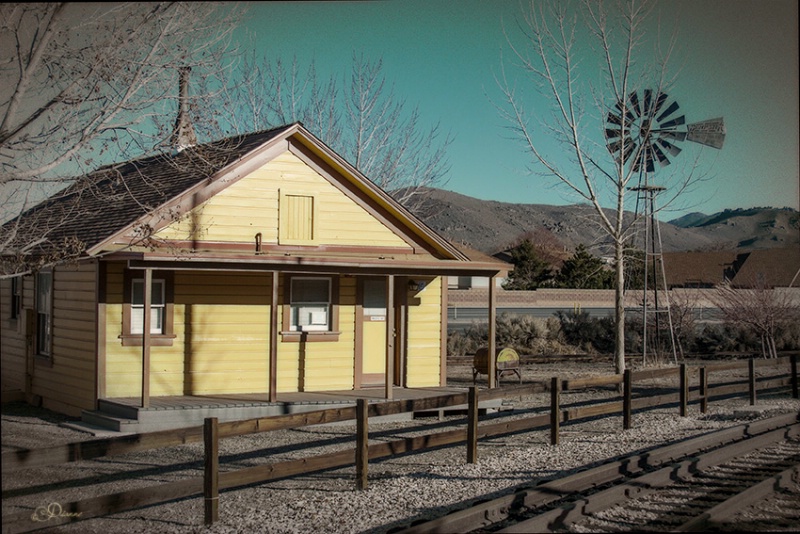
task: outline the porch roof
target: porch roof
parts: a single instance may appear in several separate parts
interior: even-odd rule
[[[354,274],[457,276],[480,276],[491,277],[505,274],[510,266],[501,261],[483,257],[475,261],[447,260],[411,254],[401,254],[389,253],[377,255],[354,254],[350,256],[339,254],[327,254],[323,252],[310,251],[305,252],[274,254],[211,252],[178,255],[161,252],[122,253],[108,256],[108,259],[125,259],[131,269],[201,270],[210,271],[269,271],[305,273]]]

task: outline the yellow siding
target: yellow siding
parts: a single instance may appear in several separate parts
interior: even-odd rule
[[[190,395],[267,392],[269,385],[269,310],[271,274],[180,273],[175,274],[174,331],[173,346],[151,346],[151,395]],[[107,397],[136,396],[140,394],[141,347],[123,347],[119,338],[122,331],[122,271],[108,276],[109,302],[117,302],[107,306]]]
[[[55,406],[71,415],[79,415],[82,409],[94,408],[96,356],[96,289],[97,263],[84,261],[76,266],[64,266],[54,269],[53,280],[53,295],[52,366],[36,365],[32,392],[42,396],[45,408]]]
[[[441,294],[442,288],[441,277],[431,280],[422,291],[414,295],[413,304],[409,305],[408,310],[407,357],[407,386],[412,387],[428,387],[440,385],[441,347]]]
[[[356,278],[341,278],[339,286],[339,328],[340,334],[338,342],[279,342],[277,384],[278,392],[341,390],[353,389],[354,382]]]
[[[323,177],[290,152],[285,152],[262,167],[214,196],[178,221],[159,231],[157,237],[167,239],[249,243],[254,243],[256,234],[261,232],[263,244],[277,244],[279,240],[279,209],[281,194],[313,198],[315,216],[313,245],[368,246],[389,246],[410,248],[408,244],[366,210],[354,202]]]

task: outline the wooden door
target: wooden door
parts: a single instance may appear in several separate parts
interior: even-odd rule
[[[365,278],[362,283],[361,321],[362,344],[361,386],[382,386],[385,381],[386,366],[387,290],[386,280],[382,278]]]

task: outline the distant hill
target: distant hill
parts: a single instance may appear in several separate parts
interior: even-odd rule
[[[572,251],[579,244],[586,245],[595,255],[606,255],[610,250],[607,238],[598,225],[596,215],[591,207],[584,205],[559,206],[535,204],[520,204],[481,200],[441,189],[432,189],[424,209],[419,215],[426,224],[451,241],[468,246],[485,253],[492,254],[506,249],[525,234],[543,237],[567,251]],[[743,210],[729,210],[711,215],[695,213],[659,225],[664,252],[724,250],[750,250],[800,245],[800,212],[790,209],[754,208]]]

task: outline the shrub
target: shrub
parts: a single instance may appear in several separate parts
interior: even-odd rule
[[[613,352],[615,343],[614,336],[614,319],[610,317],[594,318],[590,317],[588,312],[564,312],[558,311],[557,316],[560,322],[560,328],[566,342],[574,346],[581,347],[584,351],[592,353],[596,352],[603,353]]]

